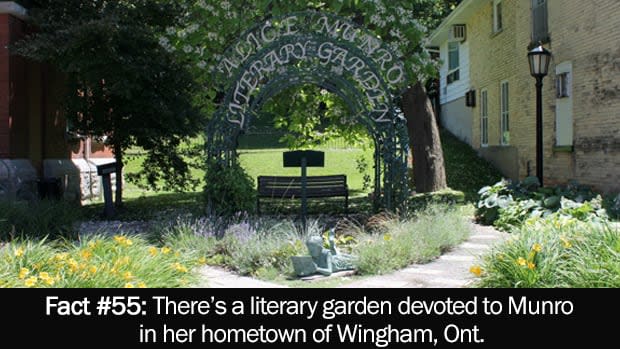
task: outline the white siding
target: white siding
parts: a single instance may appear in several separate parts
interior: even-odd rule
[[[463,98],[470,88],[469,55],[469,45],[468,41],[461,43],[459,52],[460,64],[460,78],[459,80],[448,85],[447,83],[448,65],[448,42],[446,41],[440,46],[440,57],[442,61],[442,65],[440,71],[441,97],[440,104],[445,104],[460,98]]]

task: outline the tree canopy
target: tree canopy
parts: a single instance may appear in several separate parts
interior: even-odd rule
[[[80,134],[102,137],[113,149],[116,159],[122,170],[124,151],[133,146],[139,146],[148,152],[141,177],[154,186],[164,183],[170,188],[186,188],[191,182],[190,169],[176,150],[184,137],[196,135],[200,130],[203,119],[193,105],[193,97],[196,86],[190,71],[179,55],[161,46],[159,40],[168,28],[178,26],[186,10],[173,1],[153,0],[110,1],[100,0],[36,0],[30,11],[30,19],[36,28],[36,32],[14,46],[16,53],[38,61],[47,62],[64,74],[67,87],[63,106],[68,123]],[[122,201],[122,186],[117,184],[117,205]]]
[[[106,137],[106,143],[112,146],[118,162],[122,165],[124,152],[131,146],[140,146],[149,153],[141,177],[153,186],[163,182],[170,188],[186,188],[191,182],[188,165],[176,150],[184,137],[196,135],[221,104],[225,93],[218,67],[227,48],[255,23],[261,23],[288,13],[313,10],[349,18],[353,22],[367,29],[388,46],[403,63],[411,86],[435,76],[437,69],[425,48],[426,27],[437,25],[457,0],[261,0],[243,1],[221,0],[32,0],[31,19],[38,31],[14,47],[17,53],[36,60],[48,62],[66,74],[67,84],[66,115],[73,127],[85,134]],[[293,133],[288,139],[291,147],[299,147],[318,142],[323,138],[341,136],[354,141],[363,129],[347,118],[347,108],[337,97],[313,86],[303,86],[284,91],[264,106],[266,114],[278,115],[273,122]],[[121,197],[119,188],[116,197]]]
[[[199,1],[184,1],[183,5],[186,10],[182,26],[168,28],[166,36],[160,38],[160,44],[171,52],[181,52],[192,65],[193,74],[205,89],[199,92],[201,105],[206,115],[212,115],[219,105],[222,91],[216,89],[220,84],[216,70],[224,52],[245,31],[255,24],[289,13],[310,10],[323,11],[342,16],[352,18],[354,22],[369,29],[392,49],[404,62],[409,75],[417,78],[425,79],[435,73],[435,67],[424,47],[423,39],[427,31],[423,21],[419,19],[419,11],[428,11],[429,6],[435,8],[436,0],[364,1],[343,0],[335,1],[298,0],[294,1],[229,1],[201,0]],[[318,90],[307,87],[283,93],[278,99],[290,102],[295,95],[295,113],[301,114],[305,113],[305,117],[294,118],[285,123],[293,130],[321,125],[311,114],[326,104],[326,97]],[[353,130],[349,125],[337,123],[338,128],[333,128],[331,134],[341,134]],[[268,105],[268,112],[273,114],[283,107],[276,101]],[[339,106],[335,98],[328,98],[330,105]],[[310,125],[300,125],[294,120],[303,121]]]

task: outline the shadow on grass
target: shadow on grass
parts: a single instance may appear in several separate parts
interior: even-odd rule
[[[477,192],[482,187],[498,182],[503,177],[490,163],[479,157],[475,150],[452,135],[444,129],[441,134],[444,152],[447,180],[450,188],[464,192],[466,202],[476,202],[478,198]],[[117,220],[152,220],[165,214],[184,213],[191,213],[198,216],[204,214],[204,205],[202,199],[202,192],[188,192],[184,193],[158,193],[137,198],[126,199],[124,208],[118,212]],[[299,214],[301,204],[299,199],[261,199],[261,213],[268,215],[287,215],[291,216]],[[308,210],[309,215],[341,215],[345,213],[344,206],[344,198],[330,198],[326,199],[310,199]],[[372,213],[372,202],[365,193],[351,190],[348,213],[355,214]],[[263,135],[247,136],[238,149],[251,152],[255,149],[263,149],[274,146],[278,143],[277,138],[270,138]],[[103,203],[98,203],[82,207],[87,219],[100,219],[103,211]],[[281,153],[283,149],[273,149],[273,152]]]
[[[168,213],[184,213],[201,214],[204,209],[202,199],[202,192],[185,192],[181,193],[162,193],[135,198],[125,199],[123,208],[118,210],[117,215],[114,219],[125,221],[138,220],[142,221],[155,219]],[[83,206],[84,216],[90,219],[102,219],[104,203],[96,203]]]
[[[462,191],[465,195],[466,202],[477,202],[479,198],[477,192],[483,187],[499,182],[502,178],[501,173],[492,165],[484,159],[479,156],[476,151],[467,144],[459,140],[447,131],[442,129],[441,137],[445,163],[447,183],[450,188],[455,190]]]
[[[115,220],[128,221],[144,221],[156,219],[165,215],[191,214],[195,216],[200,216],[204,214],[204,206],[201,192],[189,192],[187,193],[164,193],[136,198],[126,199],[123,208],[118,211]],[[345,214],[344,198],[334,198],[308,199],[308,214],[312,216],[330,215],[363,214],[372,212],[372,202],[367,196],[363,196],[358,193],[351,193],[357,195],[349,199],[349,209]],[[301,201],[297,199],[277,199],[261,198],[261,214],[268,216],[297,216],[301,208]],[[96,220],[103,219],[102,215],[104,206],[103,202],[82,206],[82,216],[87,219]],[[251,212],[252,216],[257,212]]]
[[[286,144],[280,142],[280,138],[286,134],[284,133],[275,133],[271,134],[258,134],[244,135],[239,138],[238,149],[241,150],[252,150],[275,149],[287,149]]]
[[[359,214],[366,214],[372,212],[372,202],[367,196],[358,196],[349,199],[348,211],[345,211],[344,198],[330,198],[308,199],[308,214],[313,216],[320,215],[336,215]],[[301,201],[298,199],[277,199],[261,198],[261,215],[299,215],[301,208]]]

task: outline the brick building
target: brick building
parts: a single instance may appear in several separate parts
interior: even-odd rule
[[[21,6],[11,1],[0,1],[0,199],[30,199],[37,195],[37,181],[50,178],[59,179],[64,199],[85,201],[100,196],[100,180],[97,174],[96,165],[111,162],[112,155],[109,150],[89,139],[74,138],[67,130],[66,123],[59,108],[59,103],[63,90],[62,77],[44,65],[27,61],[21,57],[10,54],[8,46],[25,36],[27,28],[24,21],[28,12]]]
[[[620,191],[620,42],[617,38],[620,33],[620,0],[583,1],[543,0],[464,0],[431,36],[431,44],[439,48],[443,65],[441,69],[441,119],[444,126],[479,151],[480,155],[491,161],[508,177],[515,179],[535,174],[535,80],[530,76],[527,55],[528,50],[541,41],[553,54],[549,76],[545,78],[543,92],[544,143],[544,172],[546,184],[561,184],[573,180],[610,192]]]

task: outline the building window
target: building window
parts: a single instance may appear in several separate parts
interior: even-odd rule
[[[460,79],[460,44],[457,42],[450,42],[448,45],[448,68],[447,83],[450,84]]]
[[[557,64],[555,69],[556,77],[556,97],[555,110],[556,118],[555,122],[556,130],[556,146],[561,147],[572,147],[574,142],[573,117],[572,81],[572,62],[568,61]]]
[[[548,23],[548,13],[547,0],[532,0],[532,21],[533,25],[532,30],[532,43],[534,44],[545,43],[549,42]]]
[[[502,5],[502,1],[500,0],[494,0],[493,5],[493,28],[494,34],[503,30],[503,26]]]
[[[562,72],[564,73],[557,74],[556,77],[556,96],[558,99],[571,97],[570,96],[570,77],[568,72]]]
[[[488,127],[489,129],[488,120],[488,91],[484,88],[480,93],[480,101],[481,123],[481,146],[484,147],[488,146],[489,141],[488,132]]]
[[[500,100],[500,108],[501,112],[500,119],[501,128],[500,143],[502,145],[510,145],[510,125],[509,86],[509,82],[505,81],[501,83]]]

